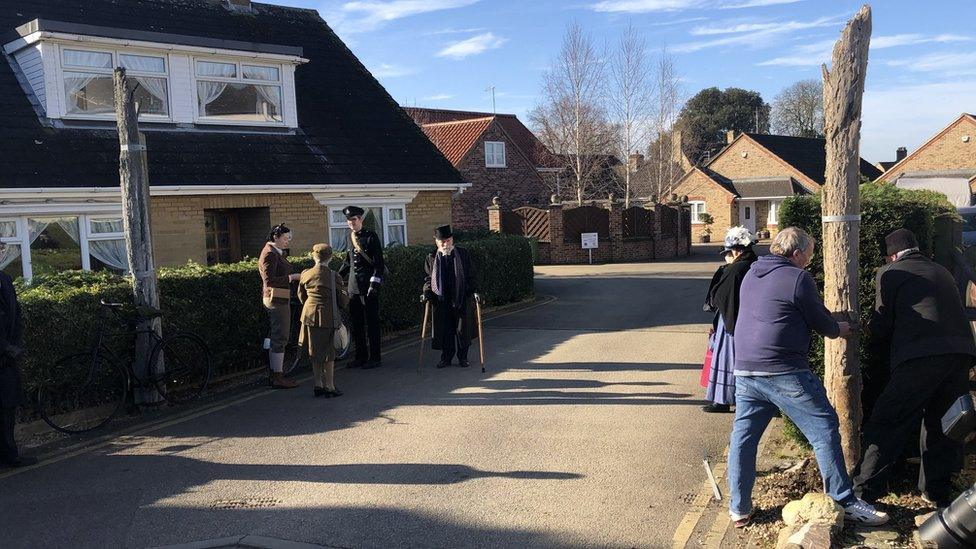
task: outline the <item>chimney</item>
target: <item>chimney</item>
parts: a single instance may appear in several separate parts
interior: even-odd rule
[[[635,153],[629,155],[628,160],[628,168],[631,172],[635,172],[641,167],[644,162],[644,155]]]
[[[903,160],[907,155],[907,148],[905,147],[899,147],[896,151],[896,162],[899,161]]]
[[[734,140],[736,135],[734,130],[727,130],[727,144],[731,144]]]

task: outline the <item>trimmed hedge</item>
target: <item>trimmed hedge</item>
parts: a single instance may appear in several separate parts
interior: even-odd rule
[[[252,369],[265,361],[261,346],[267,331],[267,319],[260,300],[261,284],[255,259],[208,267],[190,263],[182,267],[158,269],[164,334],[174,330],[194,332],[204,338],[210,346],[217,375]],[[87,351],[97,325],[100,298],[131,304],[131,285],[125,278],[101,272],[71,271],[48,277],[37,277],[29,287],[18,279],[18,293],[24,316],[27,354],[22,365],[25,388],[29,391],[52,376],[52,364],[65,354]],[[531,298],[534,292],[532,250],[528,240],[519,236],[498,235],[488,238],[464,242],[478,271],[480,290],[489,305],[501,305]],[[419,302],[424,275],[423,263],[426,255],[434,250],[434,246],[395,246],[384,251],[390,273],[381,290],[381,320],[386,334],[419,325],[422,319],[422,308]],[[120,358],[127,357],[132,344],[131,338],[118,338],[111,346],[119,351]],[[289,258],[297,272],[312,265],[310,255]],[[107,325],[110,332],[124,329],[114,317]],[[337,270],[344,256],[333,258],[332,267]]]
[[[917,235],[922,250],[930,256],[937,247],[938,242],[952,237],[938,233],[943,224],[936,222],[941,216],[956,216],[955,211],[944,195],[930,191],[908,191],[884,182],[861,184],[861,210],[858,290],[861,326],[866,326],[871,314],[875,297],[875,280],[877,269],[885,264],[885,236],[897,228],[908,228]],[[800,227],[817,239],[818,249],[809,268],[822,292],[824,281],[820,195],[791,197],[783,202],[779,215],[780,227]],[[862,372],[868,394],[887,374],[887,356],[880,356],[874,351],[871,336],[862,330],[860,334],[860,354]],[[822,336],[815,336],[811,351],[811,365],[822,378],[824,371],[824,349]],[[795,440],[805,442],[792,423],[786,421],[786,434]],[[865,402],[869,404],[872,397],[866,393]]]

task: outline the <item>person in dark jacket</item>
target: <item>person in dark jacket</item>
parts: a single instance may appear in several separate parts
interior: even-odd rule
[[[475,302],[481,303],[481,297],[477,290],[476,275],[467,250],[454,245],[453,233],[449,224],[435,228],[434,239],[438,249],[426,258],[425,265],[426,276],[421,297],[422,302],[432,303],[433,317],[432,349],[441,350],[441,358],[436,368],[450,367],[456,352],[459,367],[469,367],[468,352],[472,340],[478,338]]]
[[[285,348],[290,338],[291,322],[290,298],[291,294],[291,283],[298,280],[300,275],[292,272],[291,265],[285,257],[292,237],[290,229],[283,224],[279,224],[271,229],[266,244],[259,255],[258,268],[262,283],[262,302],[268,315],[269,323],[269,333],[266,345],[268,349],[270,373],[269,384],[275,389],[287,389],[297,387],[296,381],[284,377],[283,368]]]
[[[705,398],[713,403],[701,407],[703,411],[709,413],[728,413],[735,402],[734,361],[734,334],[739,305],[740,286],[752,263],[758,259],[753,249],[755,240],[752,234],[745,227],[733,227],[726,233],[724,250],[726,259],[729,263],[721,268],[716,280],[709,290],[708,305],[715,314],[710,342],[712,358]]]
[[[23,353],[23,327],[21,311],[11,277],[0,271],[0,462],[10,467],[19,467],[36,463],[36,457],[20,455],[14,437],[14,431],[17,406],[25,405],[17,361]],[[0,259],[8,253],[7,244],[0,242]]]
[[[798,228],[786,228],[777,235],[770,248],[771,254],[760,258],[752,264],[741,285],[735,344],[736,407],[728,458],[728,479],[730,494],[730,515],[737,528],[747,525],[753,512],[752,501],[758,443],[769,422],[779,409],[794,422],[813,447],[827,494],[842,506],[847,520],[873,525],[884,524],[889,517],[855,496],[842,451],[837,414],[829,402],[822,382],[811,369],[808,358],[812,330],[830,338],[845,337],[852,333],[848,322],[838,322],[824,306],[813,278],[806,270],[814,253],[814,239]]]
[[[347,367],[368,369],[382,366],[379,312],[380,307],[379,294],[385,272],[382,245],[379,235],[373,231],[364,227],[364,218],[365,210],[356,206],[348,206],[343,210],[349,229],[346,244],[347,253],[345,262],[338,273],[348,279],[347,288],[350,301],[350,312],[355,350],[355,359]]]
[[[953,499],[952,476],[962,466],[962,447],[942,433],[941,418],[956,399],[965,394],[968,386],[968,372],[976,356],[976,343],[953,277],[948,271],[921,252],[915,235],[907,229],[899,229],[886,236],[886,251],[889,263],[877,273],[875,306],[868,329],[879,347],[890,352],[890,379],[879,397],[863,430],[864,455],[855,472],[855,492],[867,501],[873,501],[889,492],[887,485],[892,469],[908,441],[921,424],[920,450],[922,462],[917,486],[926,499],[940,507],[946,507]]]

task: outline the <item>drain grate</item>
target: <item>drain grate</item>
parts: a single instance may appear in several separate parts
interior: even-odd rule
[[[211,505],[211,509],[242,509],[265,508],[274,507],[282,503],[282,501],[274,498],[235,498],[237,499],[216,500]]]

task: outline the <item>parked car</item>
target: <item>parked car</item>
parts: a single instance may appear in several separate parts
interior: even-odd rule
[[[970,206],[957,208],[957,212],[963,218],[962,234],[963,246],[976,246],[976,206]]]

